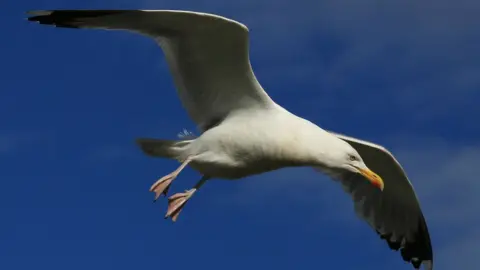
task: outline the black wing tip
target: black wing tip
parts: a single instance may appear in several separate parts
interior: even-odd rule
[[[419,221],[417,230],[418,231],[414,232],[415,236],[414,241],[410,242],[403,237],[397,240],[397,239],[392,240],[392,234],[382,234],[377,229],[377,232],[380,236],[380,238],[385,240],[390,248],[391,249],[396,251],[400,251],[403,260],[407,262],[412,264],[415,269],[420,269],[421,265],[423,264],[426,270],[433,270],[433,252],[429,232],[423,214]]]
[[[79,28],[75,26],[68,23],[67,24],[67,20],[66,16],[62,16],[62,13],[65,14],[66,10],[35,10],[33,11],[29,11],[25,12],[30,16],[26,19],[32,22],[36,22],[40,24],[47,25],[52,25],[56,27],[75,28]]]
[[[35,10],[31,11],[27,11],[26,13],[28,17],[27,18],[28,21],[37,22],[41,23],[43,17],[44,18],[50,16],[53,12],[54,11],[46,10]]]
[[[103,16],[116,14],[125,12],[127,10],[33,10],[26,12],[29,17],[27,19],[28,21],[37,22],[40,24],[48,25],[52,25],[57,27],[72,28],[81,28],[78,24],[83,19],[87,18],[91,18]]]

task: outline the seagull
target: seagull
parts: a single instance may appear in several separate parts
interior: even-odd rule
[[[153,38],[163,51],[179,97],[190,118],[195,122],[201,133],[198,137],[188,135],[176,140],[167,140],[148,138],[140,138],[136,141],[144,153],[150,156],[177,160],[181,164],[177,169],[161,178],[151,186],[150,191],[155,192],[155,201],[162,195],[166,196],[172,183],[187,165],[199,172],[202,176],[194,188],[169,196],[166,217],[175,221],[187,202],[210,178],[234,180],[287,167],[311,167],[329,176],[340,184],[353,200],[355,212],[394,250],[399,250],[403,260],[412,264],[415,269],[433,269],[433,252],[427,225],[414,189],[401,165],[387,149],[379,145],[323,129],[315,124],[288,111],[273,101],[258,82],[251,67],[249,56],[249,30],[244,24],[218,15],[180,10],[41,10],[27,12],[29,21],[66,28],[85,28],[129,31]]]

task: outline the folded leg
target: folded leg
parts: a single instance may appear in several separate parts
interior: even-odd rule
[[[210,177],[206,176],[203,176],[200,180],[193,188],[182,193],[178,193],[171,196],[169,199],[167,212],[165,218],[171,217],[174,222],[177,220],[179,214],[185,205],[186,203],[193,195]]]

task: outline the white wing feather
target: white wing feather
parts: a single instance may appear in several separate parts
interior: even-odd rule
[[[211,14],[186,11],[160,10],[54,10],[52,11],[32,11],[29,20],[38,22],[42,24],[51,24],[59,27],[125,30],[143,34],[154,38],[163,50],[175,83],[178,94],[184,107],[193,121],[204,131],[218,124],[231,115],[243,110],[260,110],[278,106],[270,98],[256,79],[251,67],[249,57],[249,39],[247,26],[227,18]]]

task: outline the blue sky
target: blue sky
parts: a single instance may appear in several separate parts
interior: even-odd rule
[[[133,144],[136,137],[174,138],[183,128],[196,129],[181,107],[161,51],[151,39],[123,32],[59,29],[28,23],[23,12],[32,9],[71,8],[127,8],[182,9],[216,13],[241,21],[251,29],[251,61],[257,77],[272,98],[291,111],[328,129],[383,144],[395,154],[406,169],[420,198],[433,240],[436,270],[474,269],[480,253],[480,183],[475,176],[480,156],[480,106],[480,61],[479,2],[474,0],[440,1],[305,1],[250,0],[241,2],[177,0],[157,1],[90,1],[9,1],[0,11],[2,46],[0,53],[0,177],[3,187],[0,191],[0,269],[167,269],[171,268],[250,269],[411,269],[355,215],[349,198],[337,184],[307,168],[283,170],[235,182],[211,181],[189,203],[176,224],[163,220],[166,200],[153,204],[148,188],[159,177],[175,169],[176,161],[147,158]],[[171,190],[178,191],[192,187],[200,176],[189,168],[176,181]]]

